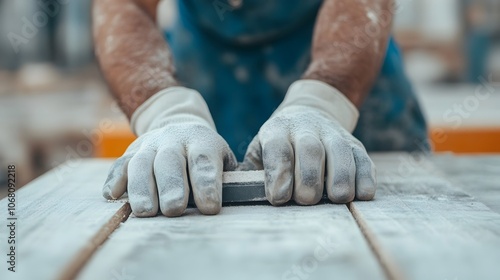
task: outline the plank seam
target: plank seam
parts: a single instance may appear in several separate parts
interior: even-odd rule
[[[119,226],[123,222],[127,220],[131,213],[131,208],[129,203],[125,203],[108,221],[90,240],[88,244],[77,253],[75,258],[64,268],[62,272],[57,279],[62,280],[66,280],[75,279],[78,274],[94,254],[99,247],[105,243],[108,238]]]
[[[379,264],[382,268],[387,279],[392,280],[400,280],[405,278],[396,265],[392,259],[382,250],[382,246],[380,244],[377,240],[374,233],[370,230],[367,224],[353,202],[346,204],[346,205],[356,222],[360,230],[364,237],[367,242],[370,249],[373,253]]]

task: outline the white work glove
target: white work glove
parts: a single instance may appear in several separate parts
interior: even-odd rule
[[[133,214],[139,217],[153,216],[157,214],[159,207],[165,216],[181,216],[187,206],[190,190],[189,182],[196,206],[202,214],[216,214],[220,211],[222,203],[222,175],[224,170],[234,170],[237,165],[236,158],[226,142],[216,131],[215,126],[208,108],[202,97],[197,91],[181,87],[170,87],[151,97],[134,112],[131,121],[132,130],[138,137],[128,148],[123,156],[117,159],[110,170],[108,178],[103,188],[103,196],[108,199],[117,199],[127,191]]]
[[[354,105],[339,91],[326,83],[314,80],[299,80],[291,85],[282,103],[260,130],[249,146],[241,169],[265,169],[265,188],[267,198],[272,205],[280,205],[289,201],[292,197],[297,204],[310,205],[318,203],[321,199],[325,187],[329,198],[333,203],[347,203],[355,198],[361,200],[370,200],[374,197],[376,186],[376,173],[374,165],[361,142],[352,136],[359,114]]]

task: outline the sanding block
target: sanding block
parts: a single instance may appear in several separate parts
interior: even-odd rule
[[[264,182],[265,176],[264,170],[260,170],[256,171],[228,171],[223,173],[223,185],[222,204],[249,204],[263,202],[268,202],[265,192],[265,186]],[[194,200],[190,192],[189,205],[194,207]],[[323,194],[323,199],[327,199],[326,193]]]

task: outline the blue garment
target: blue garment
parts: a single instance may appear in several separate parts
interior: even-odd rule
[[[316,17],[321,1],[284,0],[280,1],[254,0],[243,0],[243,5],[235,10],[223,0],[207,1],[186,0],[178,2],[180,16],[174,27],[166,33],[172,52],[177,71],[177,77],[183,85],[197,90],[205,97],[219,132],[229,144],[240,161],[248,145],[259,129],[281,102],[290,84],[299,79],[306,69],[310,61],[312,35]],[[395,42],[391,39],[382,71],[372,91],[360,110],[360,118],[354,134],[365,146],[369,151],[390,151],[397,150],[412,151],[429,149],[425,122],[410,84],[405,76],[401,56]]]

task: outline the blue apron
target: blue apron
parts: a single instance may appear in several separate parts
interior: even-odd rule
[[[184,86],[198,90],[205,97],[219,132],[229,144],[240,161],[243,157],[248,145],[259,129],[281,102],[290,84],[299,79],[306,69],[310,61],[311,44],[314,25],[321,1],[282,0],[278,1],[258,0],[243,0],[241,7],[233,7],[225,0],[206,1],[194,0],[178,1],[179,17],[172,29],[165,32],[173,55],[177,78]],[[425,121],[411,86],[404,72],[402,57],[395,42],[391,38],[381,72],[369,95],[360,109],[360,118],[354,134],[365,146],[368,151],[429,151]]]

